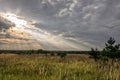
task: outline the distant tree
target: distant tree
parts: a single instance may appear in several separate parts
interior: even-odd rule
[[[44,50],[41,49],[37,50],[38,55],[39,54],[42,54],[44,52],[42,51]]]
[[[29,50],[25,53],[30,54],[28,55],[34,54],[34,50]]]

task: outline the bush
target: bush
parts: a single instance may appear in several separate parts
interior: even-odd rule
[[[63,52],[62,54],[62,52],[60,53],[56,54],[62,58],[66,57],[67,53]]]
[[[95,49],[92,48],[90,53],[89,53],[91,58],[93,58],[96,62],[99,58],[100,60],[100,53],[97,48]]]
[[[51,56],[55,56],[55,53],[50,53]]]

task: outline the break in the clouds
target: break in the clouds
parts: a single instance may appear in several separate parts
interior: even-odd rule
[[[13,49],[9,46],[14,46],[14,49],[16,49],[15,45],[16,46],[20,46],[17,48],[23,49],[21,48],[28,49],[30,45],[31,47],[37,49],[35,48],[51,49],[49,50],[55,49],[64,50],[62,49],[71,50],[88,50],[92,47],[96,47],[101,48],[103,47],[106,40],[111,36],[115,38],[119,43],[120,39],[120,32],[119,34],[120,28],[120,0],[0,0],[0,11],[6,13],[12,13],[25,18],[21,18],[19,19],[26,20],[28,24],[29,23],[33,21],[35,21],[35,23],[30,24],[26,26],[27,25],[22,25],[23,29],[19,28],[21,29],[16,30],[12,24],[14,24],[14,22],[10,23],[4,22],[4,19],[0,20],[0,30],[3,30],[0,34],[0,36],[4,36],[5,37],[0,37],[0,43],[2,48]],[[27,27],[29,26],[34,26],[31,28]],[[15,30],[11,31],[11,28]]]

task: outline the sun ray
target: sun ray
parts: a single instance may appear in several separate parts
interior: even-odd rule
[[[57,36],[50,33],[45,30],[44,30],[39,27],[39,28],[34,25],[34,23],[37,21],[32,20],[34,21],[27,21],[24,17],[18,16],[14,14],[10,13],[0,13],[2,16],[3,17],[11,22],[15,24],[15,26],[10,29],[13,31],[8,31],[11,35],[22,38],[26,38],[32,40],[31,43],[26,42],[26,43],[28,46],[32,45],[34,45],[30,47],[34,49],[36,48],[49,49],[57,49],[62,50],[64,49],[67,50],[65,49],[70,50],[79,50],[80,48],[82,49],[87,47],[83,46],[77,46],[77,44],[75,44],[75,43],[68,40],[61,36]],[[21,46],[23,46],[22,44]]]

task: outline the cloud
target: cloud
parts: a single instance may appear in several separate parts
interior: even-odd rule
[[[14,26],[14,24],[7,20],[2,17],[1,16],[0,14],[0,31],[5,31],[5,30],[10,28]]]
[[[97,46],[101,45],[101,49],[105,41],[111,36],[116,37],[114,38],[118,41],[120,41],[119,37],[120,35],[119,30],[120,32],[120,27],[119,29],[120,23],[120,0],[29,0],[31,1],[25,0],[2,0],[0,4],[1,9],[2,7],[1,11],[7,12],[8,11],[24,16],[30,20],[31,19],[33,19],[37,21],[37,23],[35,23],[35,27],[46,31],[49,33],[53,34],[53,35],[62,37],[70,41],[67,42],[70,42],[73,46],[73,44],[79,47],[81,46],[79,45],[93,47],[92,45]],[[19,35],[18,31],[14,32],[10,32],[12,35],[22,37],[24,36],[20,35]],[[39,44],[44,46],[45,48],[45,45],[51,45],[51,43],[47,43],[45,44],[39,43]],[[27,37],[29,36],[25,34],[22,34],[26,37],[31,39],[31,37]],[[6,26],[6,30],[7,29],[10,27]],[[5,23],[0,25],[4,25],[5,27]],[[53,48],[55,47],[57,46],[53,46]],[[49,48],[49,47],[50,46],[46,47]],[[85,46],[84,50],[86,48]],[[82,38],[82,43],[81,41]]]

